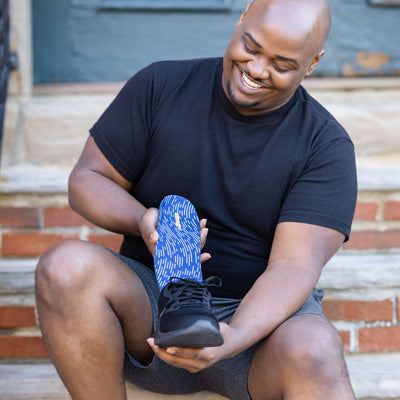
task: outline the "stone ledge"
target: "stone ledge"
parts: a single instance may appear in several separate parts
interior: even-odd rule
[[[0,305],[19,305],[30,306],[35,305],[35,296],[34,292],[35,284],[35,271],[38,260],[37,258],[25,259],[0,259]]]
[[[367,354],[346,356],[347,363],[352,383],[357,399],[400,399],[400,393],[400,357],[400,353],[388,353],[384,354]],[[51,364],[0,364],[0,391],[2,400],[38,400],[46,399],[59,400],[70,399],[55,370]],[[197,400],[224,400],[224,397],[208,392],[202,392],[189,395],[161,395],[142,390],[127,382],[128,399],[155,400],[170,400],[174,399]]]
[[[88,130],[104,111],[113,99],[121,84],[96,85],[76,86],[69,87],[69,93],[66,87],[59,88],[61,92],[50,94],[42,90],[42,95],[37,93],[32,96],[9,96],[7,102],[4,131],[2,158],[10,165],[14,163],[22,162],[72,165],[76,162],[88,137]],[[332,78],[331,80],[310,80],[306,86],[311,90],[311,94],[328,109],[349,133],[355,145],[357,157],[378,157],[384,159],[390,158],[398,161],[400,152],[400,138],[398,134],[400,127],[400,116],[398,111],[400,106],[400,81],[393,78],[380,80],[336,80]]]
[[[372,162],[364,159],[363,162],[359,162],[357,167],[358,183],[358,191],[388,191],[400,189],[400,164],[388,165]]]
[[[359,253],[347,254],[339,253],[334,256],[324,268],[317,286],[324,290],[327,297],[350,299],[379,300],[400,296],[400,253],[371,254]],[[37,264],[38,258],[24,259],[12,259],[2,258],[0,262],[0,304],[22,304],[31,304],[34,291],[34,272]]]
[[[377,90],[400,89],[400,77],[357,77],[353,78],[343,77],[310,77],[303,82],[303,86],[308,90],[358,90],[373,89]],[[33,86],[33,95],[37,96],[44,95],[49,95],[84,94],[110,94],[116,94],[126,82],[97,82],[93,83],[85,82],[83,83],[44,84],[38,84]]]
[[[349,254],[338,253],[327,264],[324,268],[318,283],[318,287],[324,290],[326,296],[349,299],[378,300],[400,295],[400,277],[399,273],[400,265],[400,253],[364,254],[355,253]]]
[[[51,364],[0,364],[0,386],[1,400],[41,400],[45,399],[58,400],[71,400],[55,369]],[[227,398],[206,391],[197,393],[190,395],[163,395],[146,391],[126,382],[128,400],[138,399],[143,400],[172,400],[176,399],[189,400],[223,400]]]
[[[53,165],[37,165],[21,163],[14,166],[3,166],[0,170],[0,194],[35,193],[42,194],[67,193],[68,187],[68,178],[73,166],[64,167]],[[363,160],[362,165],[358,165],[358,187],[359,191],[389,191],[400,190],[400,164],[393,164],[386,165],[382,163],[370,162]]]
[[[380,399],[400,399],[400,353],[382,353],[380,354],[361,354],[347,356],[346,359],[354,390],[358,399],[365,399],[369,398]]]
[[[67,193],[68,187],[68,178],[71,171],[72,167],[42,166],[37,166],[29,164],[19,164],[12,167],[3,167],[0,171],[0,193],[10,194],[25,193],[36,193],[40,194],[59,193]]]

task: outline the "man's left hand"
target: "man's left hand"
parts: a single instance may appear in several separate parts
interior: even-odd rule
[[[225,358],[229,357],[229,353],[228,348],[230,347],[228,343],[231,329],[228,324],[221,322],[219,324],[220,331],[224,339],[224,344],[217,347],[194,348],[174,347],[169,347],[166,349],[158,346],[154,344],[154,338],[149,338],[147,341],[156,355],[166,363],[175,367],[184,369],[191,373],[195,373],[200,371]]]

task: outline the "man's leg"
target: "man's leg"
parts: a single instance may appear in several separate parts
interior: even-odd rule
[[[343,354],[343,346],[340,336],[331,323],[320,316],[312,314],[304,314],[289,319],[277,328],[259,347],[251,365],[248,380],[248,387],[252,400],[355,400],[354,394],[350,382]]]
[[[39,317],[44,340],[50,356],[73,399],[77,400],[126,399],[123,375],[124,347],[141,363],[150,363],[153,354],[145,340],[152,335],[153,319],[150,301],[142,283],[134,272],[116,256],[102,247],[88,242],[74,241],[66,241],[55,246],[44,254],[39,262],[36,273],[36,288]]]

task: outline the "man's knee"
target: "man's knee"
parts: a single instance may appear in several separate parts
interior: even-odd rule
[[[36,292],[38,297],[48,297],[53,293],[57,293],[57,298],[62,297],[63,293],[84,285],[90,282],[89,277],[93,269],[91,244],[77,240],[69,240],[57,244],[48,250],[40,259],[36,269]]]
[[[281,342],[279,346],[281,354],[280,354],[282,362],[286,363],[303,375],[325,374],[330,375],[335,369],[339,369],[343,364],[343,344],[340,335],[331,323],[321,317],[310,315],[300,317],[303,321],[295,321],[297,317],[293,318],[292,330],[287,329],[289,331],[277,340]]]

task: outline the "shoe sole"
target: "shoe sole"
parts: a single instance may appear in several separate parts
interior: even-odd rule
[[[155,274],[160,290],[169,282],[171,277],[195,279],[200,282],[202,281],[202,275],[200,259],[200,226],[198,217],[195,208],[191,202],[183,197],[175,195],[171,195],[164,198],[159,207],[159,217],[157,230],[159,235],[155,250],[154,264]]]
[[[163,333],[158,330],[158,327],[154,336],[156,345],[166,348],[171,346],[192,348],[215,347],[223,344],[223,339],[218,329],[209,321],[204,320],[200,320],[186,328]]]

